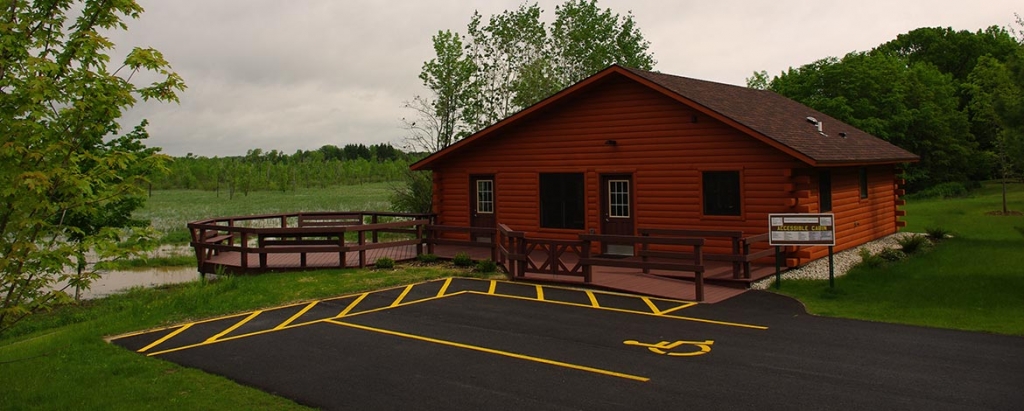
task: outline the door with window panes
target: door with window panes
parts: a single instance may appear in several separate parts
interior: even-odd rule
[[[495,187],[493,175],[475,175],[470,177],[470,222],[472,227],[496,228],[495,209]],[[481,236],[473,235],[473,241],[490,241],[490,236]]]
[[[601,180],[602,193],[601,220],[601,234],[634,236],[634,212],[632,204],[632,176],[628,174],[617,174],[615,175],[602,175]],[[602,247],[602,254],[630,256],[634,255],[634,245],[630,243],[617,244],[613,243],[604,243]]]

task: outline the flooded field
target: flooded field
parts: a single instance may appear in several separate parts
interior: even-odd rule
[[[85,299],[101,298],[113,294],[135,287],[152,287],[166,284],[181,283],[193,281],[199,281],[200,277],[195,267],[158,267],[133,270],[122,270],[103,272],[101,277],[92,283],[89,289],[80,291],[80,298]],[[66,292],[73,297],[75,289],[67,289]],[[64,284],[58,284],[57,288],[61,288]]]

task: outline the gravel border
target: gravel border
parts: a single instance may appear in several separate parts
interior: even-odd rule
[[[862,261],[860,250],[865,247],[874,255],[886,249],[900,249],[898,241],[906,237],[925,234],[900,232],[834,254],[833,258],[834,264],[834,276],[838,278],[844,275],[854,266]],[[785,271],[781,275],[783,279],[810,279],[827,280],[829,276],[829,270],[828,257],[817,259],[803,266]],[[751,284],[751,289],[764,290],[774,283],[776,277],[772,276]]]

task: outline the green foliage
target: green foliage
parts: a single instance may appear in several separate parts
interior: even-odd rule
[[[468,267],[473,266],[474,262],[468,253],[464,252],[459,252],[453,257],[452,262],[455,266],[460,267]]]
[[[405,171],[403,181],[392,185],[389,197],[391,205],[393,211],[413,213],[432,213],[433,189],[433,185],[432,174],[428,171]]]
[[[888,262],[896,262],[907,258],[907,254],[903,251],[895,249],[884,249],[879,253],[877,257]]]
[[[867,248],[862,248],[858,251],[862,261],[857,265],[864,266],[870,268],[876,268],[884,265],[886,260],[877,255],[873,255]]]
[[[950,234],[949,230],[941,227],[928,227],[925,231],[928,237],[933,240],[943,240],[947,238]]]
[[[395,260],[389,257],[382,257],[377,259],[374,266],[378,269],[393,269],[395,266]]]
[[[909,235],[911,236],[904,237],[898,240],[898,243],[901,247],[902,252],[906,254],[914,254],[924,250],[931,245],[927,236],[919,235]]]
[[[940,183],[926,189],[917,192],[907,196],[908,199],[921,199],[944,198],[952,198],[963,197],[968,194],[968,190],[964,183],[958,182],[947,182],[943,183]]]
[[[475,271],[481,273],[494,273],[497,269],[497,263],[489,258],[484,260],[480,261],[476,264]]]
[[[101,261],[140,251],[150,243],[152,233],[140,230],[124,231],[119,228],[138,225],[126,217],[140,205],[141,186],[155,173],[163,170],[167,157],[145,147],[145,121],[123,136],[118,118],[139,99],[177,102],[176,92],[184,90],[184,84],[156,49],[134,48],[119,67],[109,68],[107,52],[115,46],[102,34],[126,28],[123,18],[137,18],[143,9],[132,0],[113,2],[8,2],[0,19],[3,34],[0,46],[0,126],[4,140],[0,147],[0,291],[0,333],[32,312],[44,310],[68,297],[62,290],[51,291],[54,284],[65,279],[73,287],[87,286],[96,273],[84,272],[68,274],[65,267],[83,267],[84,251],[93,251]],[[156,82],[140,86],[130,81],[134,77],[156,78]]]
[[[464,35],[448,30],[440,31],[432,38],[436,57],[424,63],[420,77],[431,95],[415,97],[404,106],[415,111],[416,119],[403,119],[409,132],[408,143],[416,149],[433,152],[511,115],[613,64],[651,70],[656,62],[648,51],[649,43],[642,35],[631,14],[623,16],[598,7],[596,0],[570,0],[556,7],[554,20],[549,29],[543,21],[539,4],[522,4],[518,8],[485,18],[475,11]]]
[[[947,28],[921,28],[902,35],[868,52],[853,52],[840,59],[829,57],[796,69],[791,69],[768,81],[767,73],[761,72],[748,79],[749,86],[770,89],[801,102],[921,156],[921,162],[906,167],[907,188],[914,192],[945,182],[964,182],[991,178],[1010,168],[1020,171],[1020,161],[1024,161],[1024,93],[1024,52],[1021,45],[1004,28],[993,27],[977,32],[957,31]]]
[[[218,192],[225,191],[230,200],[237,191],[246,195],[256,191],[274,190],[284,192],[293,192],[302,188],[326,188],[331,186],[400,180],[412,157],[387,144],[366,146],[361,144],[350,144],[340,148],[328,144],[315,151],[298,150],[292,156],[273,150],[250,149],[245,156],[211,158],[189,155],[173,159],[169,167],[169,171],[153,178],[152,189],[197,189]]]
[[[438,256],[434,254],[426,253],[425,254],[421,254],[416,257],[417,261],[422,262],[420,263],[430,264],[434,263],[438,261]]]

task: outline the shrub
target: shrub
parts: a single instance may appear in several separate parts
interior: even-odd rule
[[[473,265],[473,261],[467,252],[461,252],[456,254],[452,260],[454,265],[460,267],[469,267]]]
[[[476,265],[475,271],[483,273],[492,273],[497,270],[497,266],[496,262],[490,259],[484,259],[486,260],[479,261]]]
[[[949,230],[939,227],[934,227],[930,228],[926,228],[926,232],[928,237],[934,240],[941,240],[946,238],[950,234]]]
[[[382,257],[377,259],[375,263],[376,268],[381,269],[393,269],[395,266],[395,262],[392,258],[386,257]]]
[[[963,183],[957,182],[947,182],[945,183],[941,183],[913,194],[907,197],[914,199],[945,198],[950,198],[963,197],[967,195],[968,191],[967,187]]]
[[[902,252],[906,254],[913,254],[923,249],[929,245],[927,237],[919,235],[911,235],[899,239],[898,242],[901,247]]]
[[[859,252],[862,262],[857,265],[862,265],[869,268],[876,268],[885,264],[885,260],[877,255],[872,255],[870,251],[866,248],[861,248]]]
[[[890,262],[894,262],[899,261],[906,258],[908,254],[903,251],[895,249],[885,249],[874,258],[880,258]]]
[[[426,254],[422,254],[416,257],[419,262],[428,264],[436,262],[438,260],[438,256],[434,254],[428,254],[430,253]]]

